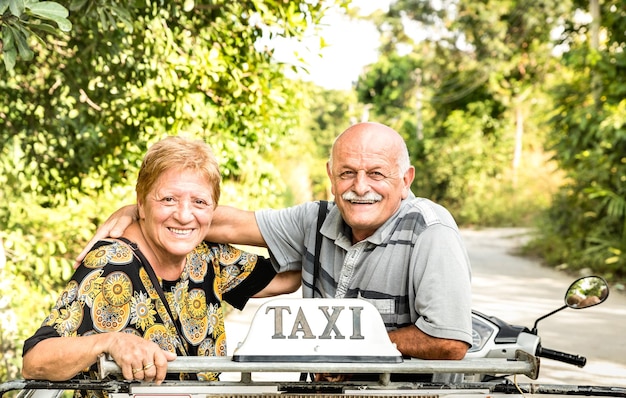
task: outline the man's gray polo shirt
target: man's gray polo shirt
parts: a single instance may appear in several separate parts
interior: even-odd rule
[[[403,201],[398,211],[368,239],[353,245],[349,227],[344,223],[334,202],[329,202],[327,216],[321,228],[323,237],[320,256],[321,268],[313,289],[313,267],[319,202],[311,202],[285,209],[256,211],[256,220],[273,258],[274,264],[278,271],[303,270],[303,297],[357,297],[367,300],[376,306],[389,330],[414,324],[425,333],[434,337],[460,340],[471,344],[471,273],[469,260],[455,221],[445,208],[429,200],[412,196]]]

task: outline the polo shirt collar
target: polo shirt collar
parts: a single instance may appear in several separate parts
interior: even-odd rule
[[[334,241],[343,240],[351,241],[349,228],[342,218],[338,208],[334,202],[329,202],[330,205],[328,214],[320,230],[322,235]],[[401,204],[397,211],[380,227],[373,234],[365,240],[376,245],[382,244],[391,232],[394,224],[399,215],[404,213],[404,209],[415,196],[410,190],[406,199],[402,200]]]

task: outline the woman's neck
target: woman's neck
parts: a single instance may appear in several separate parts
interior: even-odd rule
[[[136,243],[139,249],[146,258],[152,267],[155,273],[159,278],[170,281],[175,281],[179,279],[184,269],[186,262],[186,257],[180,258],[176,258],[164,255],[164,254],[159,255],[158,250],[153,249],[153,246],[142,231],[138,222],[135,222],[127,228],[123,235],[132,242]]]

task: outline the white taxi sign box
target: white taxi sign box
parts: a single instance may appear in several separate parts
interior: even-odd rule
[[[277,298],[264,303],[256,312],[246,338],[234,351],[233,360],[239,362],[323,362],[346,363],[359,362],[374,363],[402,363],[402,355],[389,338],[380,314],[371,303],[360,299],[315,299]]]

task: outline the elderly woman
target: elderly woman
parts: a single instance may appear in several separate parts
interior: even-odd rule
[[[27,379],[67,380],[82,372],[87,372],[101,354],[109,354],[121,368],[125,379],[162,382],[167,375],[167,363],[180,355],[219,356],[227,354],[223,313],[224,301],[241,310],[250,297],[264,297],[295,291],[300,283],[300,274],[276,273],[268,260],[227,245],[204,241],[220,196],[220,174],[218,165],[208,145],[203,142],[179,137],[169,137],[151,146],[143,161],[136,185],[139,220],[129,227],[120,239],[100,240],[83,260],[40,329],[25,342],[22,374]],[[216,379],[216,374],[196,375],[201,379]]]

